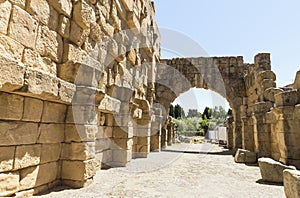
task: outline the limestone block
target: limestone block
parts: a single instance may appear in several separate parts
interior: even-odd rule
[[[20,190],[24,190],[32,188],[36,186],[36,183],[39,172],[39,166],[32,166],[34,167],[30,167],[20,170]]]
[[[72,1],[70,0],[48,0],[49,4],[53,6],[58,12],[65,15],[69,17],[71,16],[72,7],[73,5],[72,6]]]
[[[30,0],[28,4],[28,9],[27,9],[29,13],[36,17],[43,25],[48,25],[48,23],[50,22],[50,18],[52,20],[56,20],[55,19],[51,18],[50,13],[51,15],[50,8],[50,7],[47,1],[45,0]]]
[[[27,121],[40,122],[43,110],[43,106],[44,104],[42,100],[26,97],[25,98],[24,105],[24,109],[23,116],[22,120]]]
[[[64,123],[65,118],[67,109],[66,105],[57,103],[49,102],[44,102],[44,109],[42,117],[42,122],[51,123]]]
[[[73,21],[71,21],[70,32],[70,34],[69,39],[78,46],[81,47],[84,42],[89,35],[90,33],[90,29],[83,29]]]
[[[71,103],[73,99],[76,89],[76,85],[75,85],[71,83],[69,83],[60,79],[59,80],[59,92],[58,92],[60,100],[64,102]]]
[[[293,88],[298,90],[299,88],[300,90],[300,71],[297,71],[293,86]]]
[[[112,151],[112,165],[115,166],[126,166],[126,165],[132,158],[132,152],[131,150],[115,149],[113,150]]]
[[[133,127],[127,127],[123,126],[125,127],[114,127],[113,130],[113,137],[116,138],[132,138],[133,136]]]
[[[47,184],[56,180],[58,167],[58,162],[53,162],[49,163],[43,164],[39,166],[39,172],[36,183],[36,186],[41,186],[39,185]]]
[[[26,123],[6,122],[0,122],[0,145],[3,146],[11,145],[28,144],[35,144],[37,140],[39,134],[38,133],[38,124],[34,123]]]
[[[133,143],[133,139],[132,138],[128,139],[124,139],[114,138],[113,141],[113,146],[116,148],[127,150],[131,150],[132,148]]]
[[[295,90],[290,90],[292,91],[287,91],[277,94],[273,97],[275,97],[275,103],[277,107],[282,106],[293,106],[297,104],[298,98],[297,91]]]
[[[25,6],[26,0],[8,0],[13,4],[19,6],[20,8],[25,9]]]
[[[284,188],[285,194],[287,198],[300,198],[300,171],[296,170],[289,170],[287,169],[283,171],[283,176]]]
[[[34,48],[37,31],[38,22],[37,21],[33,19],[33,17],[23,10],[17,6],[13,6],[12,17],[10,25],[9,32],[10,37],[11,37],[19,42],[29,48]]]
[[[262,180],[269,182],[283,183],[283,170],[288,169],[293,170],[297,169],[293,166],[288,166],[274,160],[270,158],[259,158],[258,161],[259,166],[262,178]]]
[[[13,169],[13,163],[15,152],[15,147],[13,146],[9,147],[0,147],[0,154],[1,152],[0,159],[0,172],[4,172],[9,171]]]
[[[62,179],[67,179],[72,180],[83,181],[92,177],[96,174],[97,166],[98,168],[99,164],[96,159],[90,159],[92,160],[80,161],[68,161],[64,160],[62,164]]]
[[[61,36],[65,38],[69,38],[70,32],[70,26],[71,24],[69,18],[65,17],[64,15],[60,15],[59,17],[58,32]]]
[[[134,12],[129,12],[127,16],[127,24],[131,31],[135,34],[139,34],[140,32],[140,23],[138,18]]]
[[[63,42],[61,36],[54,31],[50,30],[47,26],[40,26],[39,29],[37,38],[36,47],[37,51],[43,56],[47,56],[48,57],[52,60],[56,62],[61,62],[62,58],[63,48]]]
[[[135,66],[136,60],[136,53],[134,49],[132,49],[128,51],[127,55],[127,59],[132,66]]]
[[[16,148],[14,166],[14,170],[16,170],[24,168],[31,166],[37,165],[40,163],[41,149],[41,145],[37,144],[35,145],[27,145],[17,146]]]
[[[76,23],[82,28],[85,29],[89,29],[90,27],[90,23],[92,22],[96,22],[95,12],[94,11],[91,6],[84,1],[76,1],[73,8],[73,18]]]
[[[52,99],[56,99],[58,95],[58,78],[48,74],[34,70],[30,68],[27,68],[25,75],[25,86],[20,91],[24,92],[30,95],[31,94],[40,96],[44,98]]]
[[[95,146],[95,150],[97,153],[102,152],[106,150],[110,149],[110,147],[111,147],[113,143],[111,142],[113,141],[108,138],[101,138],[99,139],[98,139],[94,142],[96,142]]]
[[[114,27],[108,23],[107,22],[104,16],[101,15],[100,20],[98,22],[100,26],[104,32],[108,37],[112,38],[114,34]]]
[[[61,144],[59,143],[55,143],[53,144],[42,144],[41,155],[41,164],[58,161],[60,159],[61,149]]]
[[[9,37],[6,36],[1,34],[0,37],[0,53],[4,55],[9,56],[17,60],[21,60],[22,58],[22,54],[24,49],[23,45],[15,41]]]
[[[283,92],[283,90],[281,89],[276,88],[272,87],[267,89],[264,91],[264,99],[267,100],[272,101],[270,102],[275,102],[275,97],[273,96],[279,93]]]
[[[100,26],[97,23],[93,22],[95,23],[91,23],[90,28],[90,35],[91,39],[97,43],[100,43],[102,41],[103,33]]]
[[[23,63],[33,68],[42,72],[48,73],[56,75],[56,65],[50,58],[46,57],[41,57],[39,53],[36,51],[29,49],[25,49],[24,52],[23,59]]]
[[[0,90],[5,91],[13,91],[19,89],[23,86],[24,80],[25,67],[17,62],[7,58],[8,57],[2,56],[0,53],[0,66],[1,64],[0,71]]]
[[[1,1],[0,4],[0,14],[1,12],[0,21],[0,32],[4,34],[7,34],[8,25],[11,11],[12,6],[10,2],[8,1]]]
[[[1,173],[0,176],[0,195],[1,197],[10,196],[12,195],[19,190],[19,179],[20,177],[18,173],[17,172],[15,173]]]
[[[63,142],[64,138],[64,124],[41,124],[39,128],[40,133],[38,141],[38,143],[58,143]]]
[[[0,92],[0,99],[1,97],[0,104],[0,119],[9,120],[21,120],[23,112],[23,107],[24,97],[17,95],[13,94],[9,94],[2,92]]]
[[[62,148],[61,159],[72,160],[86,160],[91,159],[95,157],[95,142],[87,142],[77,143],[71,142],[73,143],[69,143],[63,144]]]
[[[44,165],[35,166],[20,170],[20,190],[24,190],[40,186],[45,184],[49,184],[50,186],[50,183],[56,180],[57,171],[58,167],[58,163],[56,162],[51,162],[53,163],[42,164]],[[34,193],[38,193],[37,192],[36,188]]]
[[[97,124],[97,115],[95,107],[91,105],[73,105],[72,108],[72,110],[69,110],[70,113],[68,113],[67,121],[68,121],[78,124],[84,124],[93,125]],[[69,116],[73,115],[73,121]]]
[[[70,124],[66,124],[65,131],[65,142],[93,142],[95,139],[96,133],[98,132],[98,128],[97,125],[80,125]]]
[[[238,149],[235,155],[235,158],[234,159],[236,163],[256,163],[256,154],[257,153],[246,150],[242,149]]]
[[[133,7],[134,1],[132,0],[121,0],[122,2],[122,3],[127,11],[133,11]]]
[[[275,88],[276,87],[276,83],[271,79],[264,79],[261,84],[261,89],[262,87],[263,91],[267,90],[269,88],[273,88],[271,87]]]
[[[103,99],[101,101],[99,107],[98,105],[98,110],[102,112],[111,113],[118,113],[120,109],[121,102],[118,100],[107,95],[105,95]]]

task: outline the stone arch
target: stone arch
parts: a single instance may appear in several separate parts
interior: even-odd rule
[[[233,111],[233,129],[228,137],[233,137],[229,141],[229,148],[242,148],[242,131],[241,108],[243,105],[243,99],[246,95],[244,79],[245,71],[248,65],[244,64],[243,57],[211,57],[189,58],[177,58],[169,60],[162,60],[158,66],[158,75],[156,81],[156,102],[164,106],[167,114],[162,116],[167,116],[169,105],[181,94],[187,91],[191,88],[202,88],[211,90],[223,96],[229,103]]]

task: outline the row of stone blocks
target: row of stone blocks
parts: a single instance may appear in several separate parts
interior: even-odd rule
[[[292,166],[288,166],[281,163],[270,158],[259,158],[257,161],[257,153],[242,149],[238,149],[235,155],[235,162],[240,163],[254,163],[258,162],[259,167],[262,178],[263,181],[271,184],[274,183],[284,184],[284,190],[287,198],[300,198],[300,171],[295,168],[297,167]]]

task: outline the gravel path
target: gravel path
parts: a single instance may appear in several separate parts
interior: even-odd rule
[[[171,146],[164,151],[157,153],[151,153],[147,159],[137,159],[130,162],[127,167],[99,171],[96,176],[93,184],[85,188],[76,190],[72,189],[67,189],[47,194],[39,197],[83,197],[87,198],[94,197],[158,197],[178,197],[182,198],[187,197],[220,198],[218,197],[233,198],[269,198],[277,198],[285,197],[284,194],[283,186],[260,184],[260,174],[258,166],[250,166],[234,163],[233,158],[229,151],[212,144],[201,144],[197,145],[185,144]]]

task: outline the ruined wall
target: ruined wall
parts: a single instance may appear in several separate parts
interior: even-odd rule
[[[0,157],[0,196],[10,195],[20,191],[29,191],[34,194],[62,183],[74,187],[81,187],[90,183],[97,169],[115,166],[124,166],[136,153],[136,157],[146,157],[150,150],[150,135],[160,131],[160,112],[152,108],[154,93],[154,66],[160,55],[158,30],[154,18],[154,4],[148,0],[81,0],[77,1],[65,0],[2,0],[0,4]],[[155,120],[157,116],[157,126],[151,126],[151,119]]]
[[[228,147],[233,149],[242,148],[256,153],[258,157],[271,157],[286,164],[294,165],[300,168],[300,148],[297,143],[299,140],[299,103],[300,73],[298,72],[294,83],[291,87],[276,88],[276,76],[271,69],[271,65],[270,54],[262,53],[255,56],[253,64],[244,63],[242,57],[183,58],[161,61],[162,65],[158,66],[158,74],[156,86],[156,101],[161,104],[167,109],[170,104],[181,94],[194,87],[199,88],[209,89],[218,93],[224,97],[229,103],[233,111],[233,117],[228,119]],[[165,126],[162,131],[162,138],[165,137]],[[163,140],[162,145],[166,145]]]

